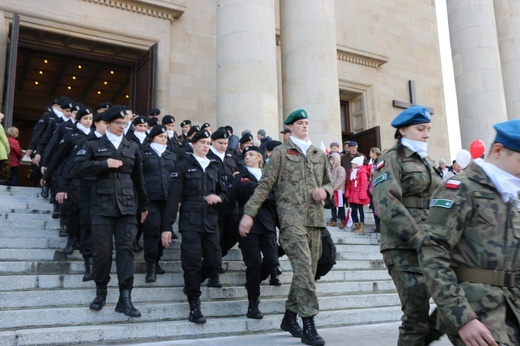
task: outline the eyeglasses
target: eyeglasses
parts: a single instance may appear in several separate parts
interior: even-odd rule
[[[127,122],[119,121],[116,121],[112,122],[112,123],[118,126],[127,126],[128,124]]]

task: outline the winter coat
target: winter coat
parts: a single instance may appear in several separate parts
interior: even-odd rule
[[[17,139],[16,139],[12,137],[8,137],[9,147],[10,145],[9,163],[9,167],[16,167],[20,166],[20,161],[23,155],[20,145]]]
[[[333,185],[334,190],[340,190],[345,193],[345,184],[347,176],[345,169],[341,165],[341,156],[337,153],[333,153],[328,156],[333,158],[333,163],[331,168],[331,172]]]
[[[10,149],[9,143],[3,127],[0,123],[0,161],[7,160],[9,155]]]
[[[370,201],[367,193],[368,187],[368,181],[367,174],[365,165],[358,168],[357,173],[355,179],[350,179],[351,173],[353,170],[351,168],[347,176],[346,190],[345,195],[349,203],[361,204],[362,205],[369,204]]]

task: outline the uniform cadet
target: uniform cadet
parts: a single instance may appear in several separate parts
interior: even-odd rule
[[[99,103],[96,108],[96,111],[98,114],[103,112],[109,109],[109,108],[113,106],[114,105],[110,102],[101,102],[103,103]]]
[[[291,130],[288,128],[287,128],[282,131],[281,132],[282,136],[283,134],[283,141],[284,143],[288,141],[291,136]]]
[[[166,211],[166,216],[163,221],[161,240],[165,248],[171,242],[172,232],[172,226],[176,219],[179,203],[181,203],[179,214],[179,231],[182,235],[181,252],[181,259],[184,276],[184,292],[187,296],[190,308],[189,321],[195,323],[205,323],[206,320],[201,311],[200,304],[200,284],[212,274],[217,273],[221,259],[221,253],[219,241],[218,218],[218,204],[225,202],[227,194],[226,189],[220,178],[220,164],[206,157],[210,147],[210,133],[206,130],[200,130],[191,139],[193,146],[193,154],[180,161],[171,174]]]
[[[254,145],[254,139],[252,134],[248,132],[244,134],[243,134],[239,142],[239,149],[233,156],[233,158],[239,167],[244,168],[245,164],[243,156],[243,151],[245,147]]]
[[[262,319],[263,315],[259,309],[260,285],[261,281],[266,279],[275,268],[278,263],[277,238],[276,234],[277,218],[274,192],[271,192],[258,210],[250,232],[241,232],[239,243],[246,269],[246,287],[248,294],[249,304],[246,317],[254,319]],[[254,146],[244,148],[245,169],[234,177],[232,187],[229,198],[230,202],[237,201],[240,210],[239,215],[243,215],[244,206],[253,193],[262,175],[263,155],[261,148]]]
[[[128,106],[123,106],[125,113],[125,118],[124,120],[127,124],[126,128],[125,126],[124,135],[126,136],[128,132],[132,127],[132,122],[134,118],[134,114],[132,109]]]
[[[424,234],[421,230],[421,223],[428,217],[430,197],[440,183],[441,176],[434,163],[427,155],[427,141],[430,136],[431,118],[427,108],[419,106],[412,106],[399,114],[390,124],[396,129],[395,137],[398,143],[382,155],[377,164],[373,182],[373,200],[378,214],[381,220],[381,242],[380,246],[384,261],[395,284],[401,303],[403,313],[399,334],[398,345],[424,345],[439,337],[433,335],[436,331],[429,317],[429,294],[419,265],[416,251],[420,244]]]
[[[150,132],[155,126],[159,125],[159,121],[157,117],[150,117],[149,119],[148,117],[147,123],[148,127],[146,131],[147,134],[150,133]]]
[[[137,143],[141,147],[145,141],[147,136],[147,132],[146,131],[148,127],[147,122],[147,118],[144,116],[137,116],[132,122],[132,128],[126,133],[126,138]]]
[[[234,174],[238,172],[238,168],[236,163],[227,152],[228,140],[229,136],[225,128],[220,128],[211,134],[211,146],[207,156],[210,159],[214,160],[222,165],[221,169],[222,171],[221,179],[228,190],[230,189]],[[226,256],[228,252],[238,241],[238,207],[235,201],[219,205],[219,222],[220,242],[222,253],[222,257]],[[208,287],[222,287],[219,281],[218,272],[208,279]],[[221,273],[226,272],[221,264],[219,271]]]
[[[175,130],[175,119],[173,116],[169,115],[165,115],[162,119],[162,120],[161,124],[165,126],[167,130],[168,138],[167,144],[168,148],[171,152],[176,153],[180,147],[180,140],[178,135]]]
[[[112,249],[115,238],[116,264],[120,294],[115,310],[131,317],[140,317],[141,313],[134,307],[131,301],[131,291],[133,287],[134,275],[134,255],[131,248],[131,244],[136,234],[136,216],[138,210],[142,215],[141,222],[146,218],[148,200],[144,186],[139,149],[137,144],[126,139],[123,135],[126,124],[124,120],[124,112],[121,106],[113,106],[103,113],[102,119],[108,123],[105,135],[94,141],[88,141],[78,153],[74,164],[73,173],[75,177],[81,178],[93,176],[97,178],[92,187],[91,213],[92,217],[93,275],[96,284],[96,297],[90,305],[91,310],[101,310],[105,304],[112,261]]]
[[[239,229],[241,233],[248,233],[253,223],[253,218],[271,190],[275,189],[277,210],[280,221],[280,243],[290,260],[294,273],[290,290],[286,305],[286,310],[280,329],[290,332],[294,337],[301,337],[301,341],[309,345],[324,345],[324,341],[315,329],[314,316],[319,313],[319,308],[314,277],[316,272],[318,260],[321,254],[321,228],[326,226],[323,201],[333,195],[332,181],[325,153],[314,146],[308,138],[309,120],[305,110],[301,109],[290,114],[284,122],[293,131],[290,140],[274,149],[255,192],[246,205]],[[297,313],[302,317],[304,329],[302,330],[297,321]]]
[[[202,130],[204,129],[208,131],[210,134],[211,135],[213,131],[212,132],[211,125],[207,122],[206,122],[202,124],[200,128]]]
[[[233,129],[231,126],[227,125],[225,128],[229,135],[228,146],[228,152],[232,155],[237,151],[239,143],[239,137],[233,134]]]
[[[154,128],[150,133],[148,137],[150,145],[141,148],[141,154],[143,173],[147,195],[149,200],[148,211],[148,215],[143,224],[144,256],[146,264],[146,282],[156,282],[156,274],[163,274],[166,272],[159,266],[159,261],[163,253],[163,246],[161,242],[162,224],[162,220],[164,216],[169,184],[169,177],[177,162],[177,158],[176,154],[167,149],[168,134],[165,126],[159,125]]]
[[[148,118],[155,117],[155,118],[159,118],[161,110],[157,108],[152,108],[148,113]]]
[[[178,150],[177,154],[179,161],[191,156],[193,153],[193,148],[192,144],[191,139],[200,129],[198,125],[192,125],[194,126],[189,125],[191,126],[187,134],[187,140]]]
[[[453,345],[520,345],[520,146],[520,118],[495,124],[496,137],[485,160],[476,160],[468,166],[464,173],[455,175],[436,191],[430,204],[430,214],[425,224],[426,237],[419,251],[419,257],[426,281],[439,312],[439,321]]]
[[[189,143],[188,134],[189,131],[192,125],[192,124],[191,120],[183,120],[180,125],[181,127],[181,146],[186,145],[184,144]]]

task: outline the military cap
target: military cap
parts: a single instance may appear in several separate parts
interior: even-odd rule
[[[92,114],[92,111],[90,107],[86,107],[85,106],[81,107],[76,115],[76,119],[82,119],[80,118],[86,115]]]
[[[82,104],[78,102],[73,102],[72,104],[71,111],[79,111],[83,105],[84,104]]]
[[[119,119],[124,119],[125,113],[125,112],[121,106],[116,106],[111,107],[105,111],[103,112],[102,119],[103,120],[107,122],[111,122],[116,120]]]
[[[431,116],[428,108],[421,106],[412,106],[401,112],[392,122],[390,125],[397,129],[412,125],[420,124],[425,123],[431,123]]]
[[[64,96],[63,96],[56,98],[51,101],[50,106],[51,106],[55,104],[60,105],[71,101],[68,97]]]
[[[253,141],[254,139],[251,133],[247,133],[243,135],[240,140],[240,144],[243,144],[250,141]]]
[[[520,118],[511,120],[495,124],[494,127],[497,133],[495,139],[495,143],[501,143],[505,147],[516,152],[520,152]]]
[[[148,126],[152,127],[158,125],[159,123],[157,118],[154,117],[152,118],[147,119],[147,122]]]
[[[293,132],[288,128],[285,128],[282,132],[281,130],[281,134],[285,134],[289,133],[289,134]]]
[[[196,143],[198,140],[206,138],[210,138],[211,136],[208,130],[202,129],[200,131],[199,129],[191,139],[191,143]],[[191,128],[190,131],[191,133]]]
[[[282,144],[282,142],[274,140],[270,141],[266,144],[266,150],[270,152],[272,151],[278,146]]]
[[[215,140],[218,139],[228,139],[229,137],[229,135],[225,129],[223,130],[219,129],[211,134],[211,139]]]
[[[103,102],[99,104],[98,104],[96,108],[96,110],[98,110],[102,108],[109,108],[113,106],[114,105],[110,102]]]
[[[355,141],[349,141],[349,144],[348,142],[349,147],[359,146],[357,145],[359,144]]]
[[[248,146],[244,148],[243,152],[244,156],[247,152],[254,151],[258,152],[261,156],[262,154],[262,152],[260,148],[256,146]]]
[[[190,125],[192,124],[191,120],[183,120],[180,125],[182,127],[187,126],[185,125]]]
[[[165,115],[162,119],[162,125],[170,124],[171,122],[171,124],[175,123],[175,118],[173,116],[169,115]]]
[[[73,105],[72,101],[68,100],[68,101],[63,102],[60,106],[62,109],[72,109]]]
[[[290,114],[289,115],[284,122],[285,125],[289,125],[294,123],[295,121],[303,119],[308,119],[308,117],[307,112],[303,109],[299,109],[295,111],[294,111]]]
[[[139,116],[134,119],[133,118],[132,125],[133,125],[136,126],[134,125],[146,124],[147,122],[147,118],[144,116]]]
[[[105,112],[101,112],[99,113],[93,114],[93,122],[98,122],[102,120],[102,117]]]
[[[154,137],[158,135],[163,133],[167,133],[167,130],[165,126],[163,125],[158,125],[153,128],[148,135],[148,138],[152,141]]]
[[[197,125],[195,125],[191,127],[187,134],[188,137],[201,130],[199,126]]]
[[[201,129],[204,129],[209,127],[210,129],[211,127],[212,126],[208,123],[206,122],[201,125]]]
[[[148,115],[152,116],[156,116],[160,115],[160,109],[156,108],[151,109],[148,113]]]

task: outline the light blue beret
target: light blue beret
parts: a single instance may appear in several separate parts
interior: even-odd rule
[[[402,112],[392,121],[391,125],[395,128],[399,129],[407,126],[419,124],[424,123],[431,123],[431,116],[428,108],[421,106],[411,106]]]
[[[520,152],[520,118],[511,120],[495,124],[494,127],[497,133],[495,138],[495,142],[503,144],[507,148],[516,152]]]

